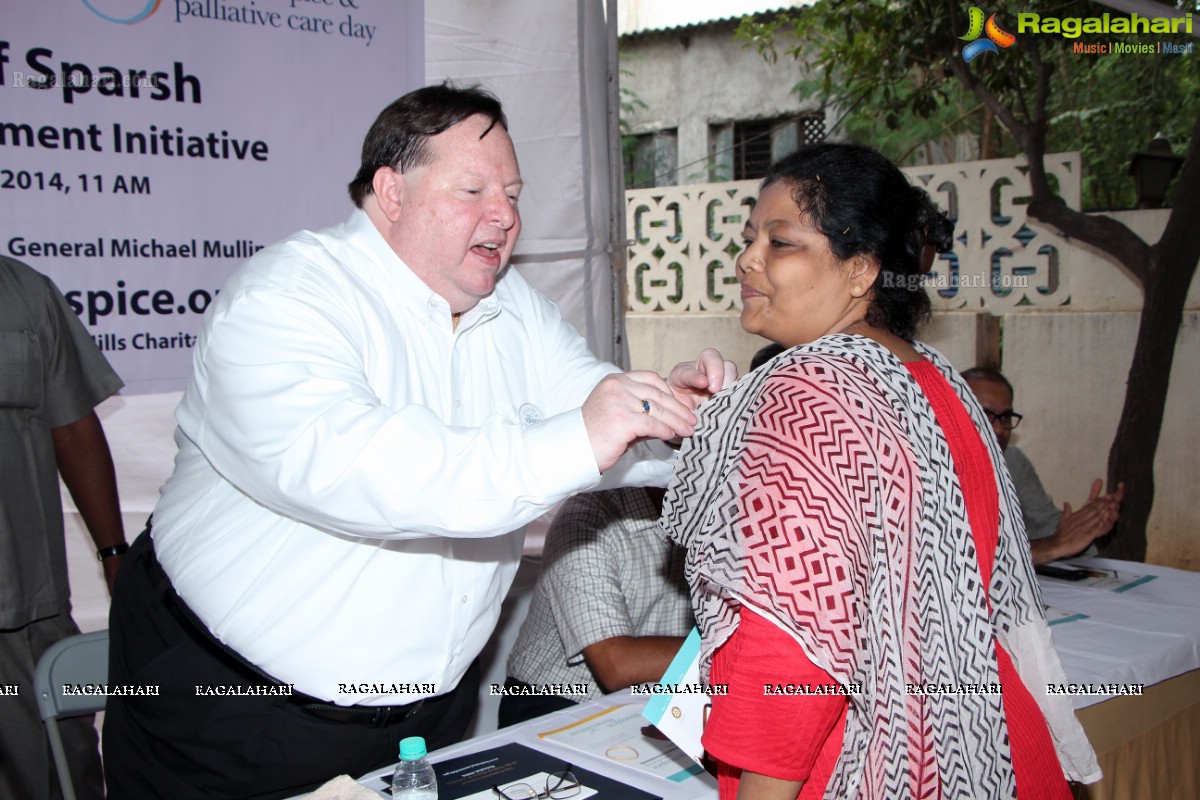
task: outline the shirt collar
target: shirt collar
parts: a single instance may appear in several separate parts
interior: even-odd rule
[[[379,282],[387,295],[403,305],[408,312],[425,316],[435,324],[443,324],[452,329],[451,314],[448,302],[429,287],[392,249],[363,209],[356,209],[345,224],[347,240],[366,255],[382,272]],[[459,333],[481,321],[490,318],[500,311],[500,304],[494,291],[462,316],[458,329]]]

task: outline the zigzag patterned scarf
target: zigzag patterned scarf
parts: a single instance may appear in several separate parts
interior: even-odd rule
[[[994,639],[999,636],[1046,715],[1068,778],[1099,779],[1095,758],[1068,702],[1045,694],[1045,683],[1061,680],[1061,668],[1051,647],[1014,492],[997,445],[978,403],[948,362],[932,349],[916,345],[958,392],[987,445],[1000,480],[1000,532],[990,590],[985,598],[964,501],[945,437],[915,379],[887,349],[864,337],[837,334],[786,352],[702,406],[696,434],[684,444],[665,502],[662,523],[669,536],[688,549],[688,577],[703,639],[702,674],[706,680],[713,652],[735,631],[742,604],[751,604],[791,634],[838,683],[861,685],[863,694],[851,697],[841,757],[827,787],[826,798],[978,797],[991,799],[1016,797],[1001,695],[988,693],[919,696],[907,692],[908,684],[997,685]]]

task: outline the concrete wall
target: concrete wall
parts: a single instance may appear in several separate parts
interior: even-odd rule
[[[1134,312],[1068,312],[1009,314],[1004,319],[1004,370],[1016,389],[1015,408],[1027,416],[1012,438],[1030,456],[1051,496],[1058,502],[1069,501],[1075,506],[1085,500],[1092,479],[1105,476],[1109,448],[1115,434],[1125,394],[1126,378],[1137,333],[1138,315]],[[1200,506],[1195,502],[1200,430],[1194,421],[1200,402],[1200,311],[1187,311],[1177,342],[1169,399],[1155,461],[1155,502],[1148,526],[1148,562],[1200,570]]]

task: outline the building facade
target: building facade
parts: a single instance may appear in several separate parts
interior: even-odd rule
[[[734,38],[741,12],[768,13],[802,5],[798,3],[723,3],[706,19],[702,2],[690,19],[648,13],[649,3],[631,2],[620,23],[619,58],[625,150],[626,189],[761,178],[769,164],[807,142],[824,140],[829,122],[816,97],[803,97],[793,89],[805,75],[802,65],[790,57],[770,63],[756,48]]]

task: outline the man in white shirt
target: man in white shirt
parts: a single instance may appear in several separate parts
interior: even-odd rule
[[[176,414],[178,455],[148,530],[131,549],[113,598],[110,682],[156,686],[158,697],[111,698],[103,736],[110,798],[287,797],[341,773],[356,775],[393,760],[400,738],[423,734],[431,749],[459,740],[474,711],[478,673],[474,660],[491,633],[520,557],[524,525],[570,494],[602,485],[663,485],[671,468],[669,441],[692,433],[694,405],[735,378],[736,369],[710,349],[664,378],[649,372],[624,372],[597,360],[555,306],[506,266],[520,230],[520,172],[499,102],[485,91],[441,85],[413,91],[384,110],[369,132],[350,195],[359,209],[340,227],[298,234],[257,254],[233,276],[206,315],[194,355],[194,373]]]

